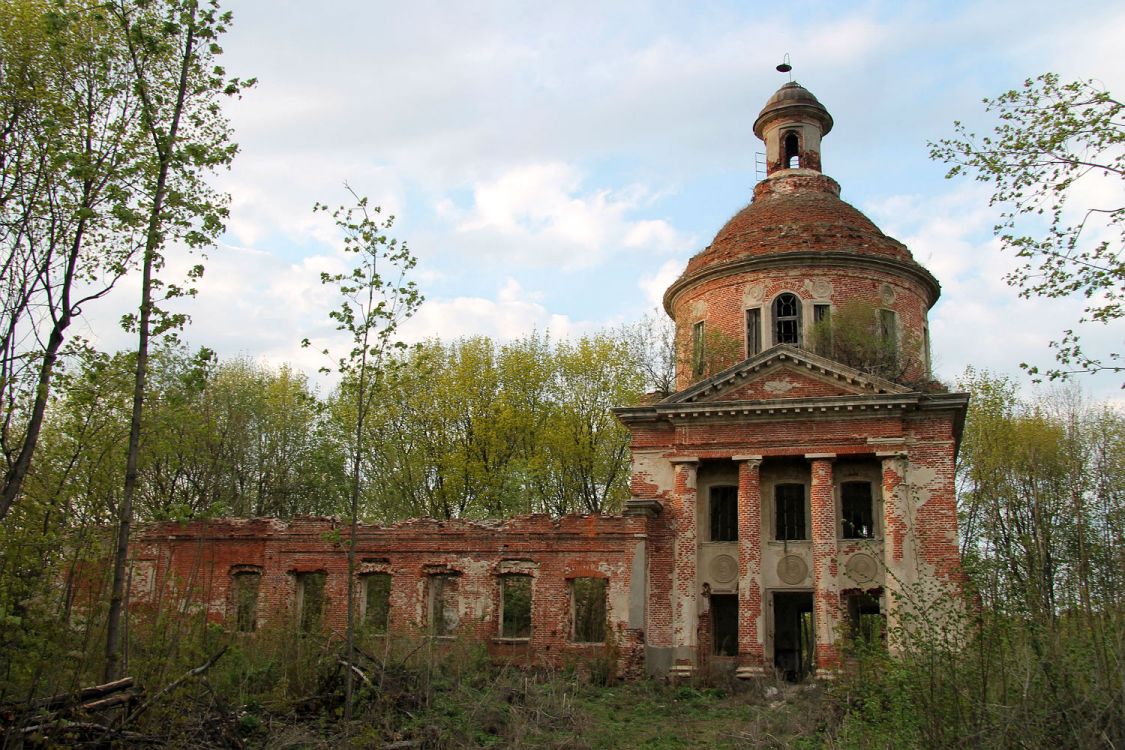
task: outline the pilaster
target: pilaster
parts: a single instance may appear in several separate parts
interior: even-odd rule
[[[819,677],[830,679],[833,671],[839,666],[840,660],[835,640],[839,617],[840,594],[837,582],[838,566],[837,524],[833,484],[833,454],[807,454],[811,464],[811,481],[810,496],[814,597],[814,623],[816,647],[816,666]]]
[[[900,614],[902,603],[902,586],[907,574],[904,565],[908,559],[907,550],[911,533],[906,494],[906,478],[908,459],[904,452],[877,453],[882,460],[883,535],[885,610],[888,647],[892,654],[899,651],[897,640],[901,629]]]
[[[671,460],[674,466],[674,509],[675,529],[674,558],[675,564],[672,597],[673,620],[672,625],[673,663],[672,674],[679,677],[689,676],[697,665],[698,588],[697,564],[698,554],[697,531],[697,493],[698,459],[694,457],[676,457]]]
[[[739,463],[738,502],[738,643],[739,665],[736,673],[741,679],[765,675],[763,644],[764,625],[763,616],[763,597],[761,581],[761,541],[762,537],[760,472],[761,456],[734,456],[733,460]]]

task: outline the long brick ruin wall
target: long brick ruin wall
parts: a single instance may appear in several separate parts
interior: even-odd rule
[[[387,527],[361,525],[357,545],[357,600],[362,599],[362,576],[374,573],[390,575],[388,631],[398,634],[433,635],[435,618],[430,587],[437,576],[455,577],[455,634],[483,642],[494,657],[534,665],[560,666],[604,654],[614,658],[622,675],[640,674],[644,665],[643,638],[646,519],[640,516],[575,515],[554,519],[542,514],[491,522],[414,520]],[[320,626],[326,634],[343,636],[347,610],[347,525],[330,518],[306,518],[287,521],[260,518],[160,523],[143,528],[132,548],[131,606],[136,609],[204,611],[208,620],[233,627],[237,610],[235,577],[248,571],[260,575],[256,611],[257,629],[268,625],[299,628],[299,578],[308,573],[324,574],[324,606]],[[605,579],[606,635],[604,643],[581,643],[574,640],[573,581],[580,578]],[[528,638],[501,638],[502,577],[514,574],[531,578],[531,632]]]

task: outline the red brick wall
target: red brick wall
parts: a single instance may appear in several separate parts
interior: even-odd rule
[[[702,319],[706,331],[718,334],[738,344],[738,357],[746,357],[746,312],[747,307],[760,307],[762,311],[762,349],[772,346],[772,300],[784,291],[796,294],[802,302],[802,325],[805,332],[811,329],[814,303],[828,302],[837,309],[850,302],[859,301],[877,308],[892,309],[896,312],[901,343],[921,346],[924,342],[923,331],[927,324],[928,293],[917,281],[903,276],[863,268],[827,267],[760,270],[706,280],[685,290],[676,298],[673,313],[677,332],[678,362],[691,361],[692,326]],[[690,367],[678,367],[677,387],[683,389],[699,378],[693,375]],[[813,289],[815,279],[831,283],[831,292],[826,298],[817,296]],[[754,302],[745,300],[747,287],[754,287],[756,292]],[[924,375],[920,366],[906,373],[910,379]],[[886,287],[893,291],[893,301],[883,295]]]
[[[608,629],[616,638],[622,666],[643,663],[643,634],[629,630],[628,605],[635,546],[645,543],[646,519],[616,516],[568,516],[557,520],[537,514],[496,523],[418,520],[387,527],[361,526],[357,548],[358,571],[391,573],[390,626],[394,632],[421,633],[430,625],[425,596],[428,577],[439,572],[459,573],[460,633],[483,640],[497,657],[530,658],[536,663],[561,665],[569,656],[596,653],[605,647],[572,643],[570,580],[578,576],[608,578]],[[211,621],[232,623],[231,571],[255,565],[262,573],[258,607],[258,625],[293,623],[297,572],[326,572],[324,628],[341,634],[346,625],[346,526],[330,519],[298,519],[287,523],[269,519],[226,519],[183,524],[163,523],[144,527],[131,549],[136,582],[131,593],[135,612],[156,606],[205,612]],[[526,569],[532,576],[532,636],[526,644],[500,642],[500,582],[505,563]]]

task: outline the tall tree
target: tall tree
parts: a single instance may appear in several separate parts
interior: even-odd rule
[[[1079,323],[1108,325],[1125,315],[1125,207],[1121,201],[1122,182],[1125,178],[1125,106],[1094,80],[1062,83],[1056,74],[1045,73],[995,98],[984,100],[985,110],[1000,119],[991,135],[979,136],[959,122],[955,122],[956,137],[930,143],[930,157],[951,165],[947,178],[965,174],[994,187],[990,204],[1002,208],[995,230],[1003,248],[1014,253],[1020,264],[1006,278],[1024,296],[1061,297],[1076,294],[1088,300]],[[1050,379],[1103,370],[1125,372],[1121,351],[1093,355],[1084,348],[1080,328],[1072,327],[1051,344],[1058,365],[1041,372]],[[1031,374],[1039,375],[1039,367],[1024,365]],[[1077,207],[1071,204],[1072,199],[1085,202]]]
[[[379,221],[380,207],[368,207],[368,200],[348,188],[356,202],[353,207],[340,207],[331,214],[343,236],[343,250],[355,264],[348,270],[337,274],[321,273],[321,283],[335,288],[340,297],[340,305],[329,314],[336,326],[349,340],[349,348],[335,359],[335,367],[343,379],[340,387],[351,407],[351,423],[349,452],[350,474],[349,500],[350,520],[348,547],[345,718],[350,721],[352,711],[355,622],[355,557],[360,497],[364,482],[362,471],[364,456],[370,449],[363,441],[373,401],[382,389],[391,354],[406,347],[397,337],[399,324],[413,314],[423,299],[414,281],[407,278],[417,262],[406,245],[387,235],[393,224],[393,217]],[[328,207],[318,203],[313,210],[327,212]],[[308,347],[312,343],[306,338],[302,344]],[[323,349],[325,356],[331,356],[330,349]]]
[[[117,0],[109,7],[130,62],[130,82],[140,103],[140,120],[148,139],[146,169],[143,175],[145,200],[136,210],[144,218],[141,293],[138,315],[130,320],[138,335],[132,409],[123,494],[119,510],[113,580],[106,635],[105,679],[115,679],[119,672],[127,554],[137,477],[150,338],[183,323],[183,318],[157,306],[158,294],[166,299],[190,292],[176,284],[164,284],[157,275],[164,265],[164,249],[171,240],[193,248],[207,247],[223,229],[227,199],[209,188],[204,177],[231,162],[237,150],[220,108],[222,96],[238,94],[245,82],[229,77],[215,61],[222,50],[217,42],[230,21],[230,14],[221,12],[216,0]],[[202,272],[202,266],[196,265],[189,276],[195,280]]]
[[[132,266],[139,247],[133,235],[139,221],[135,211],[144,151],[140,118],[141,102],[132,84],[125,44],[99,1],[14,0],[0,5],[0,359],[0,447],[4,462],[0,504],[0,519],[5,517],[19,496],[37,445],[56,371],[70,324],[87,304],[105,295]]]

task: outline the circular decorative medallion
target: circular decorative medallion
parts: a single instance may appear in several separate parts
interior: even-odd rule
[[[884,283],[880,289],[880,294],[882,302],[885,306],[890,306],[894,304],[897,296],[892,286]]]
[[[733,580],[737,575],[737,562],[731,555],[717,555],[712,561],[710,567],[711,576],[716,583],[727,583]]]
[[[761,302],[764,298],[765,288],[763,284],[759,283],[754,283],[746,286],[744,290],[744,295],[743,299],[745,304],[756,304]]]
[[[832,286],[831,282],[823,278],[816,278],[812,284],[812,292],[815,297],[821,299],[830,299],[832,292]]]
[[[878,572],[878,564],[872,556],[864,553],[858,553],[851,556],[845,567],[848,576],[857,582],[864,583],[871,581],[875,578]]]
[[[804,559],[796,555],[786,555],[778,561],[777,570],[777,575],[783,582],[793,585],[801,583],[808,577],[808,567]]]

